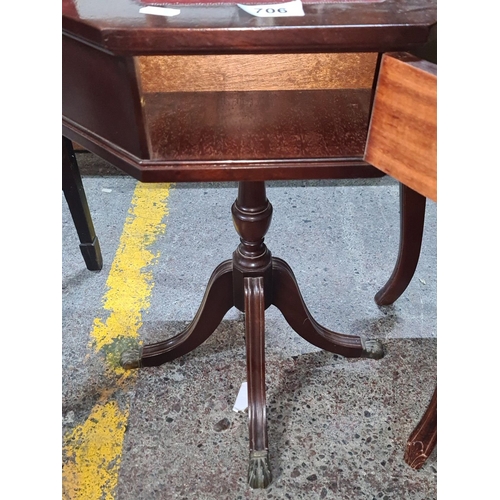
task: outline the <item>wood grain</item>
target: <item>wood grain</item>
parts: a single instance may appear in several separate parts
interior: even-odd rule
[[[230,91],[302,90],[315,89],[360,88],[371,88],[373,82],[377,53],[321,53],[319,54],[282,54],[175,56],[142,56],[135,58],[144,93],[159,92]]]
[[[63,4],[62,28],[64,33],[79,40],[118,55],[205,54],[349,52],[384,52],[409,50],[427,42],[431,28],[437,21],[437,0],[386,0],[381,2],[338,4],[305,5],[306,16],[268,19],[253,18],[243,12],[235,3],[231,5],[191,5],[183,10],[181,15],[172,17],[153,16],[140,13],[138,0],[65,0]]]
[[[207,92],[146,94],[144,109],[150,133],[151,159],[190,160],[250,160],[296,158],[362,157],[367,134],[371,89],[354,89],[350,90],[330,90],[247,92]]]
[[[62,46],[62,110],[63,118],[73,120],[83,127],[102,137],[117,146],[141,158],[148,158],[149,155],[142,117],[139,91],[132,58],[116,57],[67,37],[63,37]],[[70,138],[82,145],[80,139]]]
[[[414,56],[402,53],[383,55],[375,94],[374,103],[364,159],[371,164],[428,198],[437,201],[437,68],[435,64],[421,60]]]

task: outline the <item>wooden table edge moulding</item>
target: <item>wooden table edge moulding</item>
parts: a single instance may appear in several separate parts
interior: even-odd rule
[[[233,4],[180,6],[184,16],[169,18],[139,14],[139,0],[111,0],[105,3],[63,0],[63,150],[63,162],[77,168],[70,142],[74,141],[142,182],[181,182],[238,181],[238,191],[231,213],[240,241],[232,256],[213,271],[199,309],[189,326],[167,340],[126,350],[120,360],[127,370],[161,365],[195,349],[211,335],[233,306],[245,313],[245,328],[249,417],[249,458],[247,476],[251,488],[266,488],[272,481],[267,430],[265,382],[265,310],[274,304],[295,332],[316,347],[348,357],[380,359],[385,353],[381,342],[331,331],[315,321],[304,302],[290,265],[272,254],[263,241],[271,222],[273,208],[266,195],[266,181],[277,180],[377,177],[384,174],[363,159],[371,102],[381,55],[386,51],[411,50],[426,45],[436,24],[436,5],[434,0],[366,0],[362,2],[304,3],[305,17],[259,19],[242,12]],[[283,69],[278,89],[269,72],[261,73],[261,64],[246,66],[247,56],[256,58],[268,68],[278,64],[280,54],[285,62],[291,55],[301,61]],[[326,65],[328,85],[319,84],[311,89],[303,74],[321,74]],[[366,64],[359,61],[368,61],[372,70],[361,90],[350,86]],[[196,71],[211,72],[207,60],[218,67],[208,88],[203,87],[209,78],[196,78]],[[283,125],[293,137],[283,146],[276,140]],[[249,75],[242,89],[238,72],[244,67]],[[187,79],[164,78],[177,73],[194,75],[187,84]],[[332,127],[330,141],[325,145],[323,131]],[[329,106],[341,106],[342,116],[329,111]],[[356,96],[345,105],[337,96]],[[367,111],[361,123],[356,121],[364,105]],[[219,71],[233,72],[218,80]],[[316,103],[315,114],[311,114],[308,108]],[[161,113],[174,109],[167,119]],[[87,203],[80,192],[79,205]],[[407,276],[395,281],[408,281]]]

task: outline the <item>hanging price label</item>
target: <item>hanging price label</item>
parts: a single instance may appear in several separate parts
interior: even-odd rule
[[[280,4],[258,5],[247,5],[237,4],[241,9],[250,14],[257,17],[291,17],[304,16],[303,6],[301,0],[296,0],[294,1]]]

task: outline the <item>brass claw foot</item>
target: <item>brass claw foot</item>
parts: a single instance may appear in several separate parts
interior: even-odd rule
[[[266,449],[259,451],[251,451],[249,456],[248,475],[248,483],[251,488],[256,489],[264,489],[272,482],[272,476],[270,466],[269,453]]]
[[[142,347],[138,346],[137,347],[128,349],[123,352],[121,356],[120,363],[122,367],[127,370],[131,369],[140,368],[141,366],[142,351]]]
[[[385,352],[382,343],[377,340],[367,340],[361,339],[363,347],[364,353],[363,357],[373,359],[380,359],[384,356]]]

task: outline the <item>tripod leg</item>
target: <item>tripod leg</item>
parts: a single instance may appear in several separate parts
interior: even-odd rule
[[[249,411],[249,434],[250,448],[248,472],[248,483],[251,488],[266,488],[272,480],[269,459],[266,413],[265,374],[265,320],[264,281],[263,277],[245,277],[244,283],[245,328],[246,336],[247,374]]]
[[[354,358],[361,357],[379,359],[384,355],[383,347],[377,340],[365,340],[360,337],[342,334],[331,331],[317,323],[311,315],[306,306],[301,295],[298,285],[291,269],[286,262],[278,258],[272,258],[273,280],[273,303],[281,312],[289,324],[299,335],[312,344],[327,351],[336,353],[346,357]]]
[[[187,328],[175,336],[167,340],[122,352],[121,365],[126,369],[139,368],[145,366],[157,366],[173,360],[193,350],[204,342],[216,329],[225,315],[233,305],[233,291],[232,262],[228,260],[220,264],[214,271],[210,279],[203,299],[199,309],[193,320]]]

